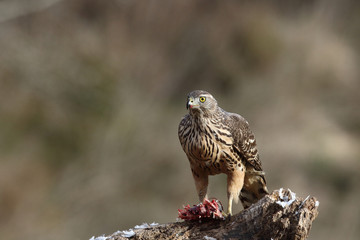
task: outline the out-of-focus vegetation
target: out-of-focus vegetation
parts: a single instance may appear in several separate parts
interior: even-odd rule
[[[43,0],[2,0],[0,6],[0,239],[87,239],[93,236],[128,228],[143,222],[163,222],[175,221],[178,209],[184,204],[197,202],[195,189],[186,157],[177,139],[177,125],[186,112],[185,103],[186,94],[193,89],[203,89],[212,92],[225,110],[239,113],[248,119],[256,135],[262,160],[270,190],[287,187],[304,197],[310,194],[319,198],[320,212],[310,235],[312,239],[357,239],[360,234],[360,185],[359,180],[360,160],[360,96],[359,92],[360,4],[356,1],[271,1],[263,4],[237,1],[207,1]],[[216,196],[226,203],[226,181],[224,176],[214,176],[210,182],[210,196]],[[241,211],[241,206],[237,205],[234,211]]]

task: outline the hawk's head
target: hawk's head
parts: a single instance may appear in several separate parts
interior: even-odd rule
[[[218,108],[217,102],[215,98],[209,93],[205,91],[201,90],[196,90],[188,94],[186,106],[189,111],[191,115],[208,116],[210,116],[217,112]]]

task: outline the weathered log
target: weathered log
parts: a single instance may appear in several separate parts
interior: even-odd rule
[[[106,237],[91,238],[98,240],[114,240],[137,239],[141,240],[156,239],[240,239],[244,240],[265,239],[307,239],[313,220],[317,217],[319,202],[313,197],[308,196],[307,198],[303,199],[299,197],[289,190],[280,189],[274,191],[249,208],[225,220],[217,220],[209,219],[200,221],[194,221],[178,222],[159,225],[153,224],[151,225],[145,224],[126,231],[119,231]]]

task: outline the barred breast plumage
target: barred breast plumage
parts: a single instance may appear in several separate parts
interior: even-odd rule
[[[231,215],[232,201],[236,201],[240,198],[245,209],[268,193],[264,176],[258,155],[255,138],[249,128],[247,121],[238,114],[229,113],[218,107],[217,102],[213,96],[207,92],[199,90],[189,94],[187,102],[187,108],[189,108],[189,114],[185,115],[180,123],[178,131],[179,139],[183,149],[189,160],[191,169],[200,201],[207,197],[208,175],[223,173],[228,174],[228,198],[229,200],[228,211]]]

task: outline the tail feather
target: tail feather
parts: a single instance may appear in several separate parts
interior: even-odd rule
[[[244,184],[240,194],[239,197],[241,201],[244,208],[245,209],[249,207],[256,202],[269,193],[267,188],[266,185],[266,181],[264,176],[264,172],[253,171],[249,172],[247,171],[245,175]]]

